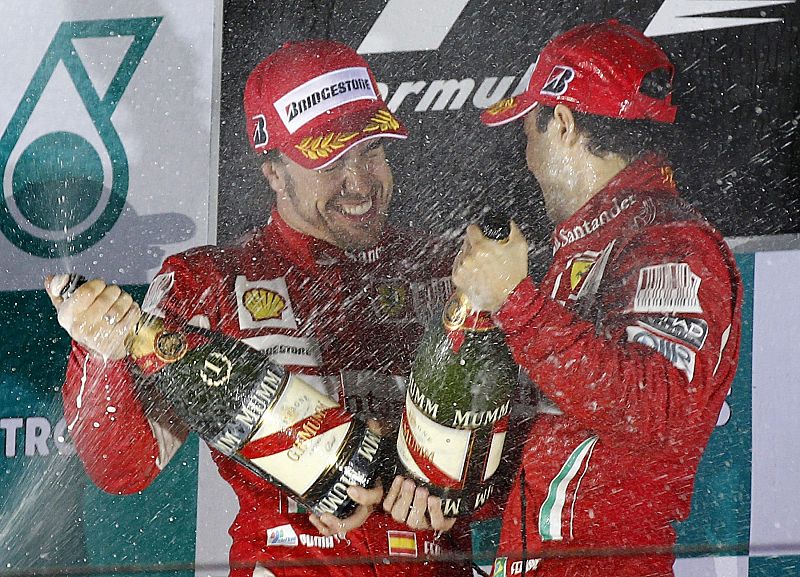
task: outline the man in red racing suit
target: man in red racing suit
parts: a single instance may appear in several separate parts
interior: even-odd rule
[[[391,194],[391,175],[378,137],[405,137],[405,130],[381,102],[366,62],[352,50],[335,42],[289,43],[258,66],[248,82],[245,99],[253,148],[271,141],[262,169],[277,197],[268,225],[234,247],[201,247],[167,258],[145,297],[142,309],[172,322],[192,324],[230,335],[260,350],[351,411],[378,420],[391,431],[397,425],[404,401],[404,379],[425,324],[440,311],[449,290],[449,257],[436,242],[400,232],[383,223]],[[126,494],[144,490],[166,465],[188,434],[156,395],[135,378],[121,342],[139,310],[120,289],[96,279],[80,287],[67,302],[53,295],[60,322],[75,339],[63,391],[66,417],[79,455],[93,481],[108,492]],[[436,559],[470,547],[452,544],[455,537],[423,528],[414,530],[381,511],[369,514],[381,497],[359,507],[359,513],[334,525],[303,511],[279,489],[219,453],[211,451],[222,477],[230,483],[239,499],[239,510],[231,529],[231,575],[390,577],[416,571],[428,576],[465,577],[472,573],[467,562]],[[337,99],[322,116],[307,115],[305,129],[291,118],[276,118],[283,109],[272,105],[289,93],[306,107],[316,101],[302,98],[303,91],[318,91],[324,82],[334,82]],[[56,296],[62,277],[51,280],[50,293]]]
[[[528,165],[542,187],[548,212],[555,222],[553,262],[540,284],[527,277],[527,244],[515,225],[507,245],[491,242],[472,225],[453,273],[453,284],[493,313],[516,359],[546,398],[529,432],[522,459],[522,465],[504,514],[500,547],[493,569],[494,577],[529,574],[553,577],[664,577],[672,575],[674,535],[673,522],[688,517],[695,472],[734,376],[738,357],[742,287],[735,262],[721,235],[677,195],[671,167],[657,154],[625,154],[627,146],[641,146],[636,132],[602,145],[595,137],[605,121],[590,115],[671,123],[675,115],[666,89],[659,98],[643,94],[644,78],[654,70],[672,71],[668,59],[654,43],[633,29],[613,21],[578,27],[553,40],[542,51],[527,93],[487,110],[481,119],[493,126],[524,116]]]

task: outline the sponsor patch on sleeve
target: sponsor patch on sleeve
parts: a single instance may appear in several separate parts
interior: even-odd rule
[[[639,325],[626,327],[627,338],[629,342],[642,344],[655,350],[667,359],[677,368],[685,372],[690,383],[693,379],[695,367],[696,352],[684,344],[673,341],[647,328],[646,326]]]
[[[416,535],[414,532],[404,531],[395,531],[391,530],[387,531],[388,545],[388,549],[389,555],[396,556],[407,556],[416,557],[418,553]]]
[[[708,332],[708,325],[704,319],[697,318],[674,316],[666,316],[644,318],[638,324],[683,342],[699,351],[704,345]]]
[[[633,305],[633,312],[642,313],[662,313],[667,314],[690,313],[703,313],[698,294],[701,281],[700,277],[692,272],[687,263],[667,263],[659,265],[644,267],[640,269],[638,283]]]

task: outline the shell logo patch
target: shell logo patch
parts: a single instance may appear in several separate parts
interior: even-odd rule
[[[234,290],[240,329],[257,329],[274,328],[297,329],[297,324],[285,277],[251,280],[241,275],[236,277]]]
[[[286,306],[285,300],[276,292],[263,288],[255,288],[245,292],[243,296],[243,303],[246,309],[250,314],[253,321],[260,321],[280,318]]]

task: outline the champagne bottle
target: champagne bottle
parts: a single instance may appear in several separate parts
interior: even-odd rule
[[[444,515],[450,517],[469,514],[484,505],[495,491],[498,480],[494,475],[501,461],[511,407],[511,396],[517,380],[518,369],[505,343],[504,335],[494,324],[489,313],[476,309],[462,293],[454,291],[447,303],[440,322],[434,322],[424,334],[416,355],[407,385],[406,401],[396,445],[401,473],[428,487],[430,492],[441,497]],[[480,222],[484,235],[498,242],[506,242],[510,231],[508,219],[497,213],[491,213]]]
[[[347,517],[357,506],[346,494],[349,485],[372,487],[386,465],[386,441],[363,422],[295,375],[269,360],[264,353],[228,336],[188,325],[175,330],[166,327],[162,318],[144,313],[126,339],[126,348],[137,369],[169,402],[180,419],[211,446],[260,477],[278,486],[311,511]],[[73,274],[59,295],[67,299],[86,279]]]

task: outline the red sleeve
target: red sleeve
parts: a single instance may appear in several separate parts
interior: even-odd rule
[[[128,494],[137,492],[147,487],[160,471],[156,463],[159,455],[159,447],[137,395],[133,378],[128,369],[128,361],[104,361],[93,356],[74,342],[62,391],[65,415],[76,450],[89,476],[98,487],[110,493]]]
[[[199,316],[204,320],[198,324],[206,328],[215,329],[220,320],[218,316],[220,308],[217,303],[220,293],[219,287],[223,276],[219,269],[219,259],[223,258],[206,247],[202,247],[166,258],[159,273],[154,277],[142,304],[142,310],[164,318],[168,324],[182,325],[191,321],[197,322]]]
[[[104,491],[123,494],[135,493],[147,487],[186,437],[185,428],[176,423],[170,410],[160,400],[154,391],[141,392],[127,360],[103,362],[74,342],[62,391],[65,414],[77,452],[93,482]],[[142,307],[146,309],[148,299],[153,310],[175,320],[187,320],[200,313],[204,289],[195,270],[179,256],[168,258],[151,284]],[[197,260],[212,271],[213,265],[199,248]]]
[[[530,278],[523,280],[495,316],[518,363],[526,369],[545,395],[554,401],[562,411],[585,423],[587,429],[604,433],[612,443],[616,435],[642,443],[664,444],[699,431],[710,433],[734,373],[738,351],[741,286],[737,269],[721,237],[708,228],[687,224],[653,227],[617,251],[606,267],[596,324],[584,320],[540,291]]]

